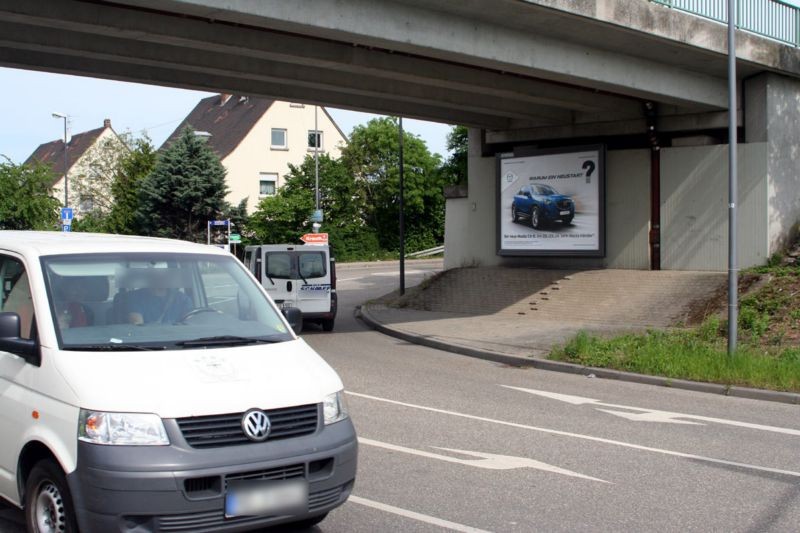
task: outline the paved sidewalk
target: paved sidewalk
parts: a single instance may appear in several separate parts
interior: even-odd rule
[[[564,343],[581,331],[604,336],[680,326],[714,294],[725,289],[728,274],[715,272],[604,270],[578,271],[488,267],[447,270],[432,280],[409,290],[405,296],[388,295],[379,301],[367,303],[360,309],[362,319],[375,329],[411,342],[466,355],[511,364],[655,384],[791,403],[800,403],[800,395],[675,380],[549,361],[544,358],[553,346]]]

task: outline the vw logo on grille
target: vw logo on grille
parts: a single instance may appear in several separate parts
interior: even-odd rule
[[[271,423],[266,413],[258,409],[251,409],[244,414],[242,418],[242,428],[246,436],[252,441],[261,442],[267,439],[271,428]]]

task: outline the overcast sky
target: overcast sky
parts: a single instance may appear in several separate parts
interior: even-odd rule
[[[140,84],[5,68],[0,68],[0,161],[4,155],[16,163],[22,163],[40,144],[63,138],[63,120],[51,117],[54,111],[70,116],[70,133],[75,134],[101,127],[105,118],[111,119],[113,129],[119,133],[129,131],[135,134],[146,132],[157,148],[200,100],[211,93]],[[404,129],[424,139],[431,151],[446,157],[446,136],[452,127],[447,125],[408,119],[404,119]],[[349,135],[354,126],[365,123],[378,115],[328,108],[332,116],[342,130]]]

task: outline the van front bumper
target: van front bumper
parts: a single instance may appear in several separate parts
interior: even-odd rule
[[[78,468],[67,476],[81,532],[105,532],[244,531],[311,518],[325,514],[346,501],[354,484],[357,460],[357,441],[352,423],[349,418],[320,429],[312,435],[273,441],[215,448],[195,449],[186,444],[174,420],[164,420],[171,444],[167,446],[107,446],[78,442]],[[227,482],[245,479],[305,479],[308,483],[308,509],[301,514],[278,516],[255,516],[226,518],[224,508]]]

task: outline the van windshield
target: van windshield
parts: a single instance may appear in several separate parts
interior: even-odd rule
[[[188,254],[121,253],[117,254],[81,254],[43,257],[42,264],[53,318],[61,349],[81,350],[150,349],[212,347],[290,340],[292,336],[279,315],[236,259],[231,256]]]

